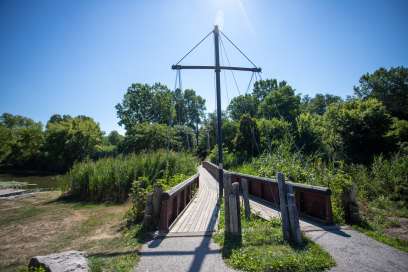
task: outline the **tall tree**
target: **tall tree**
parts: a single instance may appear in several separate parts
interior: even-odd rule
[[[30,169],[34,169],[39,167],[39,162],[41,154],[41,149],[44,143],[44,136],[41,122],[36,122],[29,118],[23,116],[4,113],[0,118],[0,141],[2,157],[3,162],[13,167],[18,167]]]
[[[75,161],[79,161],[94,154],[97,148],[102,143],[102,133],[99,126],[92,118],[85,116],[78,116],[71,118],[67,117],[55,122],[48,122],[47,126],[44,149],[46,153],[47,158],[52,166],[52,170],[63,171],[69,169]]]
[[[288,85],[284,85],[286,86],[281,87],[274,91],[270,92],[260,104],[259,107],[259,115],[264,118],[268,119],[275,118],[282,118],[289,121],[294,121],[299,114],[300,110],[300,96],[295,94],[294,90]]]
[[[374,98],[365,100],[355,99],[342,103],[332,104],[324,116],[326,124],[325,129],[325,140],[331,147],[334,154],[340,159],[344,159],[350,162],[359,163],[366,163],[370,162],[374,155],[384,152],[388,152],[386,138],[386,134],[389,130],[391,123],[391,118],[382,103]]]
[[[245,160],[257,155],[260,153],[260,134],[255,120],[248,115],[242,115],[239,125],[239,129],[234,141],[236,150],[240,157]]]
[[[382,101],[386,108],[392,115],[401,119],[408,120],[408,68],[402,67],[389,68],[391,69],[380,68],[371,74],[367,73],[360,78],[359,85],[354,87],[355,94],[361,98],[368,98],[372,97]]]
[[[326,111],[329,105],[335,103],[341,102],[342,101],[341,97],[333,95],[327,94],[321,94],[317,93],[314,98],[305,97],[302,101],[302,106],[305,112],[310,112],[308,113],[323,115]]]
[[[118,145],[123,141],[124,136],[120,135],[116,130],[112,130],[107,137],[108,139],[109,144],[117,146]]]
[[[229,116],[234,120],[239,121],[242,115],[247,114],[252,117],[255,117],[257,113],[258,104],[258,100],[255,96],[248,94],[244,94],[246,95],[241,95],[233,98],[228,106],[228,108]]]
[[[287,85],[286,81],[282,81],[278,83],[279,82],[275,79],[267,79],[263,80],[260,80],[255,82],[253,91],[253,95],[259,100],[257,101],[263,101],[268,94],[277,89],[283,87]]]

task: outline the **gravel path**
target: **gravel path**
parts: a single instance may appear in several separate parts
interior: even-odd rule
[[[318,244],[328,252],[335,260],[337,265],[329,271],[336,272],[356,271],[369,272],[408,272],[408,254],[381,243],[355,230],[348,226],[339,227],[334,225],[332,226],[323,225],[309,221],[300,220],[301,231],[309,238]],[[251,210],[258,213],[262,217],[268,220],[273,217],[279,217],[279,212],[261,200],[254,198],[250,200]]]

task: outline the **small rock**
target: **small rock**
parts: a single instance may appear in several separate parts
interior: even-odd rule
[[[75,251],[65,251],[67,252],[56,253],[44,256],[36,256],[30,259],[29,268],[33,268],[42,267],[48,272],[86,272],[89,270],[85,252]]]

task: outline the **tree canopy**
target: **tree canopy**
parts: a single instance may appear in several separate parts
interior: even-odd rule
[[[397,67],[388,69],[381,68],[370,74],[368,73],[362,76],[359,81],[359,85],[354,87],[355,94],[359,97],[364,99],[371,98],[375,98],[382,101],[388,111],[394,116],[398,118],[408,120],[408,68],[402,67]]]

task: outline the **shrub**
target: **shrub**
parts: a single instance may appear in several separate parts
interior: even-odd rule
[[[271,120],[263,119],[257,119],[257,125],[259,129],[260,133],[260,142],[261,150],[264,151],[270,152],[279,145],[280,141],[288,136],[290,132],[290,123],[282,119],[272,118]]]
[[[340,104],[333,104],[329,106],[328,110],[324,116],[327,125],[325,128],[326,141],[328,142],[339,159],[344,159],[349,162],[358,163],[363,163],[367,164],[372,161],[374,155],[387,151],[386,140],[386,134],[391,124],[391,116],[386,112],[385,108],[381,102],[375,99],[359,100],[355,99]]]

